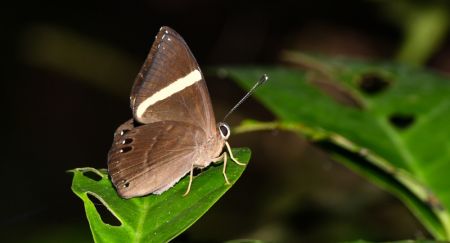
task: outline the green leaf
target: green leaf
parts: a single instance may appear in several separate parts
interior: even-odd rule
[[[442,243],[442,241],[426,240],[402,240],[398,241],[389,241],[384,243],[437,243],[441,242]],[[362,240],[357,240],[355,241],[351,241],[341,242],[344,243],[375,243],[377,242]],[[381,243],[383,242],[379,242],[377,243]]]
[[[267,67],[227,68],[220,73],[227,74],[246,88],[250,87],[261,74],[267,73],[271,79],[256,94],[257,98],[278,117],[279,121],[266,123],[245,121],[236,131],[246,131],[279,128],[297,132],[306,136],[333,154],[340,161],[396,195],[405,203],[437,239],[450,239],[450,178],[450,85],[450,79],[432,72],[394,63],[370,63],[340,58],[326,58],[314,57],[296,53],[286,53],[285,58],[299,65],[309,67],[308,71],[278,67]]]
[[[73,192],[83,200],[86,213],[95,242],[165,242],[172,239],[184,231],[203,215],[234,184],[245,170],[246,166],[240,166],[229,160],[227,166],[227,176],[231,184],[226,186],[222,172],[223,165],[213,165],[209,167],[194,178],[190,192],[187,196],[183,196],[187,188],[189,176],[185,177],[172,188],[160,195],[151,195],[143,197],[130,199],[123,199],[118,196],[108,177],[106,170],[99,170],[92,168],[78,168],[71,171],[74,175],[72,186]],[[103,222],[101,215],[97,210],[95,204],[89,199],[88,195],[93,196],[107,208],[119,221],[117,226]],[[240,162],[247,163],[250,157],[250,149],[233,149],[233,153]]]
[[[224,242],[227,243],[263,243],[266,241],[251,239],[234,239],[236,240],[231,240]]]

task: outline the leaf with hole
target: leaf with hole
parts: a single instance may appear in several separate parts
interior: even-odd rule
[[[236,129],[242,131],[279,128],[294,131],[306,136],[333,154],[337,159],[393,193],[403,201],[437,239],[450,240],[450,171],[450,79],[429,71],[393,63],[371,63],[348,59],[319,57],[296,53],[286,53],[284,58],[303,68],[261,67],[230,67],[219,71],[226,74],[248,89],[261,73],[267,73],[271,80],[256,93],[256,97],[278,117],[279,121],[267,123],[257,122],[246,122]]]
[[[190,192],[187,196],[183,196],[187,188],[189,177],[185,177],[172,188],[160,195],[150,195],[143,197],[128,199],[120,198],[108,178],[107,171],[90,168],[78,168],[70,171],[74,173],[72,185],[73,192],[82,199],[93,236],[95,242],[165,242],[172,239],[184,231],[203,215],[235,183],[247,166],[240,166],[232,162],[228,162],[226,170],[230,185],[225,184],[224,178],[222,173],[223,165],[213,165],[207,168],[194,178]],[[244,163],[248,163],[250,156],[250,149],[233,149],[234,154],[238,160]]]

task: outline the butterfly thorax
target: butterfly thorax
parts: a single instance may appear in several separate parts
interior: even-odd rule
[[[203,151],[203,153],[200,157],[199,160],[194,163],[194,167],[199,168],[203,168],[209,166],[213,160],[221,155],[225,142],[225,141],[221,136],[219,131],[217,131],[217,132],[213,134],[208,138],[204,144],[198,145],[202,147],[197,151]]]

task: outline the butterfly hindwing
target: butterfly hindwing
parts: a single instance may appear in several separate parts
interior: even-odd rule
[[[122,197],[126,198],[145,195],[163,190],[171,186],[190,171],[192,164],[202,157],[198,152],[196,141],[205,139],[205,133],[198,127],[184,122],[168,121],[162,121],[134,127],[133,120],[129,120],[118,128],[115,134],[114,143],[108,154],[108,163],[109,173],[113,183],[116,187],[118,192]]]

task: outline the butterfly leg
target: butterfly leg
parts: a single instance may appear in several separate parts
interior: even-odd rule
[[[191,185],[193,180],[193,176],[194,164],[192,164],[190,172],[190,177],[188,187],[186,191],[183,195],[184,196],[188,195],[190,191]]]
[[[230,183],[227,177],[226,172],[227,157],[227,153],[226,152],[222,154],[223,156],[224,165],[223,168],[223,174],[227,185],[230,184]]]
[[[229,144],[230,143],[226,142],[225,143],[226,146],[231,159],[232,160],[237,164],[243,166],[247,165],[245,164],[240,162],[234,157]]]
[[[218,157],[212,160],[214,161],[211,162],[215,163],[218,162],[222,160],[224,161],[223,169],[223,173],[226,183],[226,184],[230,184],[230,183],[227,177],[226,172],[227,159],[227,155],[225,151],[224,153],[223,153]]]

